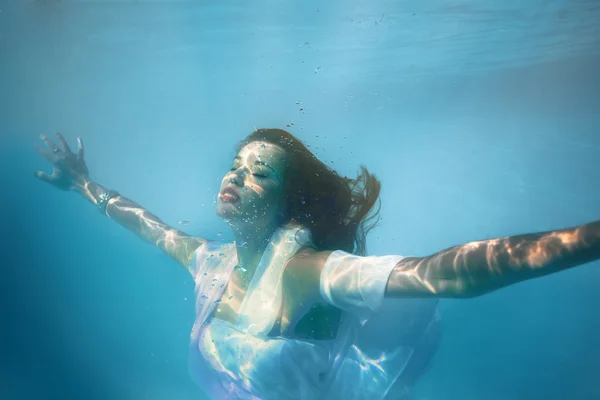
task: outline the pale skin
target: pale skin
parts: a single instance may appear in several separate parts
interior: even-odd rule
[[[572,228],[471,242],[446,249],[429,256],[405,258],[396,265],[387,283],[385,296],[411,298],[469,298],[491,292],[515,283],[561,271],[596,260],[600,258],[600,220]],[[286,168],[286,152],[278,146],[264,142],[252,142],[241,149],[233,161],[231,170],[223,178],[217,208],[217,215],[226,220],[234,233],[239,262],[242,267],[233,273],[215,317],[235,323],[247,287],[269,240],[280,224],[283,198],[283,185]],[[323,339],[335,337],[340,312],[322,299],[319,288],[321,270],[331,251],[318,251],[311,248],[302,248],[286,264],[283,276],[283,303],[276,326],[271,334],[285,337]],[[159,248],[187,269],[194,251],[207,240],[192,236],[166,224],[141,206],[118,194],[107,202],[105,212],[113,220]],[[56,134],[60,147],[44,135],[42,139],[51,152],[37,149],[54,167],[53,176],[37,171],[36,177],[60,189],[78,192],[94,204],[98,204],[103,193],[109,192],[105,188],[91,180],[84,159],[84,148],[80,138],[77,152],[72,152],[62,135]]]

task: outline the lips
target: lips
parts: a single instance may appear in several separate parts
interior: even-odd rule
[[[238,200],[239,200],[239,196],[232,188],[228,187],[228,188],[223,189],[219,195],[219,199],[224,202],[234,202]]]

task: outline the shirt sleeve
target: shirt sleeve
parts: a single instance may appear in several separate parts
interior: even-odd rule
[[[323,298],[329,303],[343,310],[350,312],[360,319],[362,323],[366,322],[372,314],[378,311],[382,304],[388,279],[395,266],[405,257],[401,256],[376,256],[362,257],[339,250],[331,253],[325,262],[320,277],[320,291]]]

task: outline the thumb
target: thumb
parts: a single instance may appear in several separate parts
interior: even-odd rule
[[[34,176],[40,180],[45,182],[50,183],[52,182],[52,177],[47,174],[41,171],[35,171]]]

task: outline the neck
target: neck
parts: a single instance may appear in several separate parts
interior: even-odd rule
[[[277,228],[274,224],[270,225],[254,224],[250,225],[246,224],[239,226],[231,224],[234,234],[238,259],[240,276],[245,280],[249,281],[252,277],[261,258],[272,236]]]

